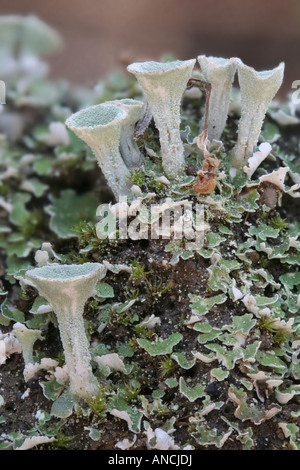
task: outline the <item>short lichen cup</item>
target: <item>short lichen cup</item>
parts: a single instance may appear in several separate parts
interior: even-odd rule
[[[142,161],[142,156],[137,144],[134,139],[135,124],[139,121],[144,103],[140,101],[127,98],[129,99],[125,99],[115,100],[113,103],[119,106],[125,110],[127,114],[126,120],[124,122],[123,127],[121,132],[120,143],[120,149],[121,155],[125,163],[128,168],[132,168],[139,167]]]
[[[127,113],[122,107],[110,102],[89,107],[79,111],[68,118],[66,124],[74,133],[90,147],[94,154],[105,177],[110,188],[117,200],[121,196],[126,196],[130,194],[130,189],[132,185],[129,179],[130,172],[121,156],[119,148],[120,144],[121,133],[127,118]]]
[[[63,265],[53,264],[39,268],[35,268],[26,272],[26,277],[35,287],[41,296],[47,300],[55,313],[57,317],[60,334],[64,350],[65,358],[66,363],[70,380],[70,391],[73,396],[78,399],[89,399],[97,394],[98,384],[96,379],[93,374],[91,364],[91,356],[89,350],[89,343],[85,332],[83,316],[84,311],[84,307],[87,301],[94,293],[95,287],[99,279],[103,278],[105,271],[105,267],[99,263],[85,263],[80,265]]]
[[[128,71],[135,75],[142,89],[151,108],[154,120],[159,133],[162,157],[162,165],[165,172],[169,178],[174,179],[184,174],[185,168],[184,148],[180,135],[180,107],[182,98],[196,61],[193,59],[185,61],[175,61],[163,63],[150,61],[149,62],[135,63],[128,66]]]

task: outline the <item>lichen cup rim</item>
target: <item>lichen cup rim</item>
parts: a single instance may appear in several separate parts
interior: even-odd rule
[[[35,268],[26,272],[26,276],[34,280],[43,280],[51,282],[68,282],[78,280],[83,278],[87,278],[92,277],[99,271],[99,272],[105,267],[100,263],[85,263],[80,265],[73,264],[69,265],[62,265],[54,264],[46,266]],[[63,277],[60,275],[65,272]],[[73,270],[74,274],[71,274]],[[55,276],[54,278],[53,273]]]
[[[191,59],[183,61],[179,60],[168,62],[149,61],[145,62],[135,62],[129,65],[127,68],[128,71],[136,75],[154,75],[161,74],[170,73],[175,70],[186,67],[188,63],[196,63],[196,59]]]
[[[66,120],[66,124],[71,130],[76,129],[83,129],[92,130],[98,128],[107,128],[114,123],[123,121],[127,116],[126,112],[122,107],[112,103],[103,103],[91,106],[82,109],[73,114]],[[97,111],[104,111],[105,109],[108,110],[108,114],[104,117],[107,119],[103,122],[99,122],[100,118],[104,116],[103,113],[101,117],[101,113],[97,114]],[[90,114],[90,125],[83,125],[80,121],[83,117],[88,117]],[[109,117],[109,110],[113,114]],[[80,119],[77,121],[78,117]]]

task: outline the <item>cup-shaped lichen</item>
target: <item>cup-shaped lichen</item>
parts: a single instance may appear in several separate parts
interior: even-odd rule
[[[65,358],[66,363],[70,380],[70,392],[77,398],[86,399],[97,394],[97,381],[93,374],[91,366],[91,356],[89,350],[89,344],[85,332],[83,316],[85,303],[93,294],[96,284],[106,270],[101,263],[85,263],[80,265],[63,265],[53,264],[39,268],[35,268],[26,272],[26,277],[36,288],[39,292],[50,304],[57,317],[60,334],[64,350]]]
[[[89,107],[77,112],[67,119],[66,124],[80,139],[87,143],[93,152],[106,179],[109,186],[113,192],[116,198],[130,194],[131,183],[129,179],[130,172],[122,158],[119,150],[121,133],[127,117],[127,113],[122,107],[110,102]]]
[[[14,324],[13,331],[14,336],[17,338],[22,347],[22,353],[25,365],[34,363],[33,354],[33,348],[34,344],[38,339],[41,340],[43,339],[41,330],[28,329],[26,326],[18,322]]]
[[[203,55],[198,57],[198,61],[205,80],[211,84],[211,91],[209,103],[208,136],[208,140],[219,140],[225,127],[229,108],[232,84],[236,70],[236,62],[235,58],[228,59],[216,57],[207,57]]]
[[[162,157],[162,163],[164,170],[169,178],[175,178],[183,174],[185,170],[185,165],[184,150],[180,135],[180,106],[183,94],[195,64],[195,60],[167,62],[166,63],[154,62],[133,63],[128,67],[128,71],[134,74],[142,88],[148,102],[151,108],[154,120],[159,133]]]
[[[238,137],[236,145],[233,150],[233,159],[232,164],[236,167],[241,167],[246,164],[248,159],[253,153],[258,140],[267,109],[272,99],[275,95],[280,87],[283,79],[284,71],[284,63],[280,63],[277,67],[271,70],[257,72],[254,68],[246,66],[241,60],[237,60],[238,68],[238,76],[241,93],[241,116],[238,128]]]
[[[21,63],[26,66],[26,60],[34,58],[37,59],[56,51],[61,45],[61,39],[57,32],[35,16],[31,15],[25,17],[17,15],[0,16],[0,64],[1,78],[9,77],[11,80],[12,74],[19,73],[22,69]],[[41,69],[41,62],[35,62]]]

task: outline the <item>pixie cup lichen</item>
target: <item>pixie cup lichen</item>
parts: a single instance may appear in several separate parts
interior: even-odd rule
[[[120,196],[124,196],[129,195],[132,184],[129,180],[130,172],[121,156],[119,148],[122,131],[127,119],[127,114],[124,108],[110,102],[89,107],[79,111],[68,118],[66,124],[73,132],[91,148],[108,183],[116,199]]]
[[[132,99],[122,99],[113,101],[115,104],[120,106],[126,111],[127,115],[122,128],[120,139],[120,149],[121,155],[127,167],[129,168],[140,167],[142,160],[142,156],[137,144],[134,139],[134,132],[136,123],[139,121],[144,103],[140,101]]]
[[[150,61],[141,63],[134,63],[128,66],[128,71],[135,75],[142,89],[151,108],[155,124],[159,132],[162,158],[162,165],[165,172],[169,178],[174,179],[183,174],[185,170],[185,165],[184,150],[180,135],[180,106],[182,97],[192,73],[196,59],[184,61],[175,61],[163,63]]]
[[[25,366],[34,363],[33,354],[33,348],[34,344],[38,339],[41,340],[43,339],[41,330],[28,329],[26,326],[18,322],[14,324],[13,331],[14,336],[17,338],[22,347],[22,353],[24,361]]]
[[[233,150],[233,158],[232,162],[233,166],[239,168],[247,163],[248,158],[252,156],[257,143],[268,106],[280,87],[282,83],[284,72],[284,63],[280,63],[277,67],[271,70],[258,72],[253,68],[246,65],[240,60],[236,58],[238,66],[238,76],[241,94],[241,117],[239,122],[237,142]]]
[[[64,351],[66,364],[70,380],[70,392],[75,398],[82,399],[86,399],[96,395],[98,387],[97,381],[93,374],[91,364],[91,356],[89,350],[89,343],[86,336],[83,317],[85,303],[94,293],[95,286],[105,271],[104,265],[97,263],[85,263],[80,265],[63,265],[53,264],[39,268],[35,268],[26,272],[26,277],[35,287],[38,291],[49,303],[57,317],[59,329]]]
[[[61,47],[61,40],[59,34],[49,26],[38,18],[33,15],[26,16],[14,15],[0,16],[0,66],[1,78],[8,78],[11,80],[16,74],[18,77],[21,71],[24,76],[24,71],[36,64],[42,69],[39,59],[57,50]]]
[[[235,58],[227,59],[219,57],[207,57],[203,55],[198,56],[198,61],[205,80],[211,84],[211,91],[209,103],[208,137],[209,140],[219,140],[225,127],[230,103],[232,84],[236,70],[236,62]]]

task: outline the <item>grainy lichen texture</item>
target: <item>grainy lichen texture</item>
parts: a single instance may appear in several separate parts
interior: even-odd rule
[[[209,115],[208,136],[209,140],[219,140],[221,136],[225,126],[228,114],[231,96],[232,84],[236,70],[236,59],[227,59],[215,57],[198,56],[198,61],[203,75],[206,81],[210,83],[212,87],[209,106]]]
[[[80,265],[55,265],[36,268],[26,272],[26,276],[38,290],[40,295],[47,300],[55,313],[57,317],[68,373],[70,380],[70,391],[77,398],[87,399],[96,395],[98,391],[97,381],[93,375],[91,365],[91,356],[89,350],[89,344],[85,333],[83,317],[84,307],[88,299],[93,295],[97,283],[101,277],[104,267],[98,263],[87,263]]]
[[[13,333],[21,345],[22,349],[22,353],[25,365],[25,366],[29,364],[34,363],[33,354],[33,348],[34,344],[38,339],[42,340],[41,331],[39,330],[33,330],[29,329],[24,325],[20,323],[14,323]]]
[[[247,162],[248,158],[252,155],[258,140],[265,115],[271,101],[276,94],[282,83],[284,71],[284,64],[282,63],[277,67],[269,71],[257,71],[253,68],[247,66],[238,60],[238,76],[241,93],[241,118],[239,122],[238,135],[238,139],[234,151],[234,162],[237,166],[241,166]]]

